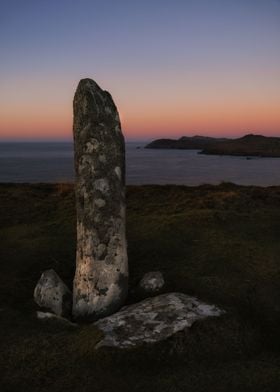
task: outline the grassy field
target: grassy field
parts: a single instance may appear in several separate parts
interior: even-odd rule
[[[35,316],[36,307],[33,302],[33,288],[44,269],[53,268],[70,287],[73,278],[75,258],[75,203],[72,185],[1,185],[0,186],[0,353],[0,392],[50,391],[101,392],[155,391],[159,392],[280,391],[280,187],[262,188],[231,185],[190,187],[176,186],[147,186],[127,187],[127,227],[130,280],[129,303],[141,300],[141,294],[135,289],[143,273],[153,270],[162,270],[166,281],[165,291],[181,291],[219,305],[228,311],[224,317],[197,322],[192,328],[156,345],[127,350],[105,349],[93,350],[101,334],[89,325],[73,328],[37,320]]]

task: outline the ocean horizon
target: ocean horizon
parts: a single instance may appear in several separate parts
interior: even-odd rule
[[[167,150],[145,149],[146,142],[128,141],[126,145],[126,181],[128,185],[157,184],[173,184],[195,186],[205,184],[218,184],[222,182],[230,182],[242,185],[248,185],[269,186],[280,185],[280,158],[264,158],[254,157],[249,160],[244,157],[207,155],[199,154],[199,150]],[[42,182],[53,183],[74,181],[73,142],[0,142],[0,183],[37,183]]]

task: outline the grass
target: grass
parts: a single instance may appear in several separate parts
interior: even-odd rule
[[[49,185],[22,185],[0,184],[0,353],[0,391],[52,391],[97,392],[118,391],[197,391],[280,391],[280,335],[279,331],[280,311],[280,187],[261,188],[257,187],[243,187],[225,183],[218,186],[185,187],[181,186],[147,186],[127,187],[127,228],[130,277],[129,303],[140,300],[142,294],[136,288],[139,280],[145,272],[158,269],[163,272],[166,282],[165,291],[181,291],[222,306],[228,311],[224,317],[197,322],[192,328],[156,345],[129,350],[103,349],[93,350],[101,334],[90,325],[74,328],[37,320],[35,316],[36,307],[32,299],[34,287],[42,271],[53,267],[70,288],[74,273],[75,253],[75,205],[73,187],[67,184]]]

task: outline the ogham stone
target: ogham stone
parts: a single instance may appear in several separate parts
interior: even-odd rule
[[[74,318],[97,319],[112,314],[124,303],[127,294],[128,276],[128,271],[125,226],[125,146],[119,117],[117,109],[110,94],[102,89],[91,79],[82,79],[79,84],[76,91],[73,104],[74,112],[74,122],[73,126],[74,138],[76,185],[77,235],[76,264],[76,270],[73,288],[73,314]]]

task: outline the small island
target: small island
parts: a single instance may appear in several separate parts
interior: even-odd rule
[[[219,138],[206,137],[202,136],[186,137],[182,137],[176,140],[170,139],[158,139],[148,144],[145,148],[158,149],[193,149],[202,150],[198,153],[212,155],[248,156],[263,157],[280,157],[280,137],[267,137],[262,135],[248,134],[240,138],[235,139]]]

